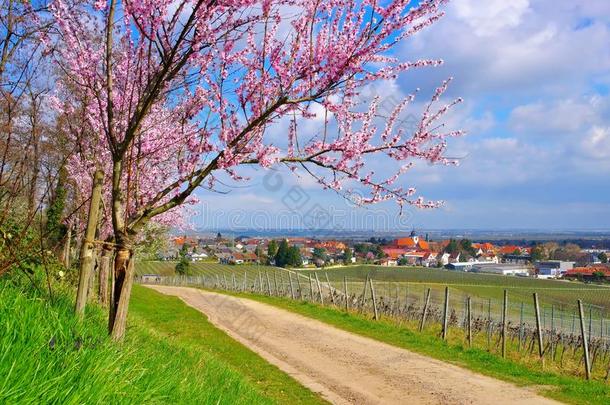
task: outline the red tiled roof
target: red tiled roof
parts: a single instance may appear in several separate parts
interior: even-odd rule
[[[420,238],[418,238],[418,242],[416,243],[413,237],[408,237],[404,238],[400,238],[394,241],[395,246],[399,247],[414,248],[418,248],[421,250],[430,250],[430,246],[428,242]]]
[[[515,250],[519,250],[520,252],[521,248],[520,247],[512,245],[509,245],[505,246],[501,246],[499,250],[501,254],[511,254],[515,252]]]
[[[407,251],[406,249],[389,247],[385,247],[381,249],[383,250],[383,251],[389,258],[396,259],[401,256],[408,252]]]
[[[568,276],[575,276],[579,274],[582,275],[592,276],[594,272],[603,272],[605,277],[610,277],[610,268],[603,266],[591,266],[589,267],[576,267],[567,271],[565,275]]]
[[[396,240],[396,246],[403,247],[413,247],[415,246],[415,242],[412,237],[407,237],[405,238],[400,238]]]

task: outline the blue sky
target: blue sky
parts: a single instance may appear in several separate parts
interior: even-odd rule
[[[331,192],[320,190],[311,179],[295,177],[281,171],[273,173],[282,176],[282,187],[264,187],[264,170],[252,174],[252,181],[224,194],[200,193],[202,205],[196,208],[195,225],[209,227],[278,227],[277,217],[307,216],[315,205],[343,220],[331,220],[330,227],[395,229],[401,231],[411,228],[558,229],[610,229],[610,10],[610,0],[571,1],[567,0],[453,0],[447,8],[447,15],[438,23],[405,43],[399,51],[403,59],[442,58],[445,66],[404,75],[382,89],[386,97],[400,97],[419,87],[429,91],[450,75],[455,78],[447,97],[464,97],[464,102],[445,120],[451,128],[464,129],[469,134],[450,143],[449,155],[463,157],[460,167],[434,167],[420,163],[407,179],[425,198],[445,200],[444,208],[424,211],[410,209],[400,218],[395,203],[386,203],[365,209],[355,207]],[[286,198],[294,186],[308,198],[306,204],[290,206]],[[287,221],[290,226],[299,227],[298,219]]]

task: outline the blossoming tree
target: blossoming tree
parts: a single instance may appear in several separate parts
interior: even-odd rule
[[[80,127],[71,129],[79,151],[70,162],[70,175],[79,180],[83,190],[89,190],[94,171],[106,173],[105,202],[110,217],[108,229],[116,249],[114,268],[114,289],[109,326],[114,339],[123,338],[133,274],[132,245],[144,226],[151,221],[176,222],[181,214],[177,207],[189,202],[198,187],[213,188],[221,172],[240,180],[239,165],[259,165],[265,168],[280,163],[313,176],[323,186],[349,195],[354,184],[371,192],[358,202],[365,204],[391,199],[420,207],[430,207],[439,204],[416,196],[416,189],[402,185],[400,178],[419,159],[435,163],[451,164],[444,156],[446,138],[460,133],[444,131],[438,120],[457,100],[435,108],[449,82],[442,83],[425,107],[416,130],[409,134],[397,124],[401,112],[415,98],[411,94],[383,118],[376,97],[364,105],[358,94],[373,82],[395,78],[400,72],[441,63],[433,60],[404,61],[394,50],[397,46],[441,17],[444,0],[426,0],[411,8],[409,0],[121,0],[99,0],[90,2],[55,0],[50,7],[60,29],[60,40],[56,47],[56,61],[64,72],[56,106],[62,114],[79,117]],[[381,177],[367,168],[367,154],[397,162],[396,170]],[[284,141],[273,143],[269,140],[269,129],[288,121]],[[317,117],[324,123],[316,133],[302,133],[302,123]]]

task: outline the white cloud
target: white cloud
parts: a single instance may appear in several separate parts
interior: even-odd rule
[[[600,160],[605,160],[606,165],[609,163],[607,159],[610,159],[610,127],[604,127],[594,126],[582,139],[579,146],[585,158]]]
[[[502,0],[488,0],[484,1],[476,0],[457,0],[453,2],[449,12],[455,12],[456,16],[466,22],[474,31],[477,35],[482,36],[491,35],[503,29],[517,27],[521,22],[524,15],[527,11],[529,7],[529,0],[514,0],[510,1]]]
[[[512,111],[509,118],[510,127],[515,131],[529,136],[539,134],[546,134],[554,136],[560,136],[586,130],[596,123],[601,123],[608,119],[606,113],[610,104],[609,99],[599,96],[587,96],[589,97],[562,99],[549,101],[541,101],[517,106]]]

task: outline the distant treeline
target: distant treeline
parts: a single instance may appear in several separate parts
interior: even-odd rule
[[[575,239],[550,239],[546,240],[542,239],[537,240],[517,239],[509,239],[493,240],[493,244],[498,246],[513,245],[528,247],[533,246],[547,242],[554,242],[560,245],[571,244],[576,244],[582,249],[603,249],[610,250],[610,239],[581,239],[577,238]],[[487,239],[476,239],[472,241],[477,243],[490,242]]]

